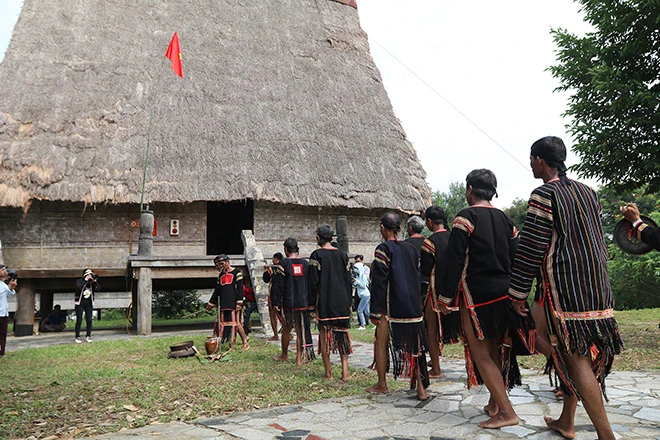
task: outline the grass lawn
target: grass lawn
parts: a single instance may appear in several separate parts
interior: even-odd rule
[[[321,359],[302,366],[275,362],[271,358],[279,352],[279,348],[256,338],[251,339],[252,350],[233,352],[221,362],[201,362],[198,358],[168,359],[169,345],[185,340],[178,336],[157,339],[137,338],[119,341],[100,341],[93,344],[72,344],[12,352],[0,360],[0,418],[0,438],[42,438],[50,436],[82,437],[155,423],[209,417],[241,411],[329,398],[364,394],[364,388],[373,384],[376,379],[375,373],[364,369],[352,370],[349,383],[324,380]],[[616,316],[627,348],[615,361],[614,369],[660,369],[660,329],[660,309],[616,312]],[[352,340],[369,343],[373,341],[373,325],[363,331],[351,330]],[[544,366],[544,360],[540,355],[519,359],[523,366],[539,370]],[[463,348],[458,344],[444,348],[444,357],[463,358]],[[388,384],[392,389],[407,386],[407,380]],[[194,337],[196,347],[203,349],[205,337]],[[335,367],[335,377],[340,377],[340,370]]]

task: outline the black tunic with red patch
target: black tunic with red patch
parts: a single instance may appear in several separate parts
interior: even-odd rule
[[[214,291],[209,301],[212,304],[216,304],[221,309],[236,309],[237,304],[243,304],[243,276],[241,270],[235,267],[230,273],[222,273],[218,276],[218,280]]]

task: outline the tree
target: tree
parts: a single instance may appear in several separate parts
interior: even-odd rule
[[[523,199],[516,198],[512,203],[511,206],[504,209],[503,210],[513,221],[518,230],[522,231],[527,210],[528,201]]]
[[[660,56],[660,24],[657,1],[631,0],[579,0],[586,20],[595,29],[581,38],[562,29],[553,29],[552,34],[558,47],[557,58],[559,64],[550,68],[551,73],[562,83],[557,90],[573,92],[565,115],[573,118],[568,128],[575,140],[574,149],[581,159],[580,163],[572,167],[580,176],[599,179],[610,185],[628,190],[647,184],[650,192],[660,192]]]
[[[465,197],[465,184],[457,181],[454,182],[450,183],[448,192],[438,192],[440,191],[433,192],[433,204],[442,207],[447,217],[448,224],[450,225],[460,210],[469,207]]]
[[[200,300],[195,290],[171,290],[169,291],[156,291],[153,293],[152,312],[155,317],[167,319],[176,319],[194,316],[203,316],[205,313],[203,301]]]

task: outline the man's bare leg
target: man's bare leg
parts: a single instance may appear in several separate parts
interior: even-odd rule
[[[303,356],[302,349],[303,351],[302,343],[302,339],[299,335],[303,334],[302,333],[302,323],[300,322],[296,322],[295,325],[295,329],[296,333],[298,336],[296,339],[296,364],[298,365],[302,365],[303,363]]]
[[[433,309],[431,303],[427,302],[425,306],[425,323],[429,348],[429,352],[431,363],[431,368],[428,373],[430,378],[438,378],[442,377],[442,371],[440,365],[440,349],[438,337],[439,331],[438,332],[439,325],[437,313]]]
[[[237,323],[237,330],[241,338],[242,342],[242,350],[248,350],[250,347],[249,343],[249,339],[243,328],[242,324],[240,323],[241,322]]]
[[[333,379],[332,368],[330,360],[330,355],[328,350],[327,343],[328,329],[323,327],[319,328],[319,347],[324,365],[325,373],[324,377],[327,379]]]
[[[378,376],[378,382],[373,386],[366,389],[367,392],[376,393],[384,393],[388,392],[386,378],[387,356],[388,356],[387,349],[389,338],[389,328],[387,319],[383,316],[377,326],[375,335],[376,339],[374,345],[375,353],[375,366]]]
[[[281,343],[281,354],[273,357],[274,360],[279,361],[288,361],[288,356],[289,340],[288,336],[291,332],[291,328],[289,325],[285,324],[283,327]]]
[[[427,391],[423,384],[421,377],[421,374],[419,362],[417,362],[416,366],[415,371],[417,386],[416,385],[417,393],[417,398],[422,401],[427,400],[430,396]]]
[[[596,430],[599,440],[614,440],[615,437],[610,425],[604,405],[600,386],[592,369],[591,364],[591,360],[587,357],[582,357],[577,354],[564,357],[569,374],[579,393],[582,399],[583,405],[593,424]],[[548,426],[560,432],[565,438],[574,438],[575,434],[574,429],[574,422],[575,408],[577,405],[577,398],[568,396],[564,396],[564,408],[562,412],[562,416],[552,426]],[[570,418],[570,424],[566,423],[561,419],[566,412],[566,418]],[[573,437],[565,435],[558,427],[566,428],[565,432],[570,435],[572,433]]]
[[[279,340],[278,333],[278,323],[277,314],[276,316],[277,311],[273,305],[269,304],[268,305],[269,315],[272,331],[273,329],[274,336],[273,336],[267,339],[270,341],[277,341]]]
[[[461,310],[464,334],[470,350],[471,355],[480,374],[498,408],[498,412],[488,420],[479,423],[479,427],[492,429],[519,424],[519,420],[508,398],[500,369],[496,364],[491,354],[499,346],[498,341],[485,339],[486,340],[479,340],[474,333],[468,311],[465,307],[461,307]]]
[[[348,365],[348,354],[341,354],[340,356],[342,372],[342,381],[347,382],[349,378]]]

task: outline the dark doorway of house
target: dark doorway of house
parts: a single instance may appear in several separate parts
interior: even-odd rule
[[[253,230],[254,216],[254,204],[252,200],[247,199],[242,201],[222,202],[207,202],[207,255],[216,255],[221,253],[230,254],[243,254],[244,250],[241,235],[241,230]]]

